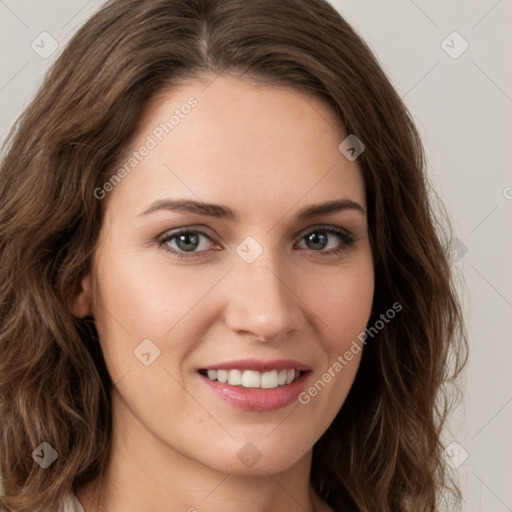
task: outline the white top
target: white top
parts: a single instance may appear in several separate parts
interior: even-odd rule
[[[68,496],[68,500],[64,503],[64,507],[62,512],[85,512],[82,506],[74,493],[72,493]]]

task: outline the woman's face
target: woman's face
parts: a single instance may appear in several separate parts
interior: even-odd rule
[[[263,474],[285,470],[307,455],[339,411],[355,378],[361,356],[353,343],[369,321],[374,288],[372,257],[367,229],[364,182],[357,161],[349,161],[337,148],[347,135],[332,110],[319,99],[287,89],[255,86],[238,79],[219,76],[212,83],[198,82],[176,88],[149,104],[117,180],[106,183],[106,210],[91,274],[82,281],[83,290],[75,304],[79,315],[93,314],[108,370],[115,385],[113,396],[115,430],[135,445],[159,449],[159,454],[178,454],[223,472]],[[341,199],[346,207],[314,214],[310,208]],[[180,209],[170,202],[215,204]],[[347,351],[352,351],[352,359],[336,367]]]

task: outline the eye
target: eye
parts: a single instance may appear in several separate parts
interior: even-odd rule
[[[164,237],[159,240],[160,245],[166,250],[177,256],[178,258],[187,257],[194,257],[196,252],[205,252],[211,243],[210,237],[203,232],[198,230],[184,229],[174,233],[164,235]],[[202,243],[202,238],[210,240],[210,243]]]
[[[310,229],[302,236],[301,241],[305,240],[305,242],[314,253],[319,253],[323,256],[332,256],[340,253],[353,245],[356,240],[348,231],[332,226],[319,226],[312,230]],[[328,250],[324,250],[329,246],[329,238],[338,238],[338,243]],[[341,239],[341,245],[339,242]]]
[[[165,250],[180,259],[191,257],[198,257],[204,252],[208,252],[208,246],[214,244],[215,250],[222,249],[219,245],[213,243],[210,237],[202,231],[189,228],[185,228],[172,233],[165,233],[158,241],[159,245]],[[318,253],[323,256],[334,256],[349,248],[356,240],[348,231],[332,226],[319,226],[312,230],[311,228],[302,234],[300,241],[304,241],[309,246],[309,250],[314,253]],[[335,242],[333,247],[329,248],[330,240],[337,238],[339,242]]]

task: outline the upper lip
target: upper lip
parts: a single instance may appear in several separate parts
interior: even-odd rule
[[[225,370],[230,370],[234,369],[243,370],[252,370],[261,372],[265,372],[273,370],[293,369],[303,371],[307,371],[311,370],[311,367],[298,361],[289,359],[280,359],[265,361],[253,359],[241,359],[239,360],[234,360],[210,365],[200,368],[206,370],[216,370],[220,369]]]

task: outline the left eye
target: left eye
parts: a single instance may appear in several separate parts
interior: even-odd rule
[[[355,241],[354,237],[347,231],[331,226],[326,226],[307,231],[301,236],[300,241],[313,246],[310,250],[315,253],[321,253],[327,255],[337,254],[352,245]],[[196,253],[206,252],[209,246],[213,243],[210,237],[201,231],[188,229],[166,235],[159,240],[160,245],[167,251],[179,258],[200,256]],[[328,248],[329,242],[329,237],[334,238],[338,238],[338,244],[334,244],[334,247]],[[202,238],[207,239],[210,243],[202,241]],[[217,249],[221,247],[217,245]]]
[[[330,226],[327,227],[320,227],[308,232],[302,236],[301,240],[306,240],[306,243],[309,243],[321,250],[323,254],[329,255],[333,254],[337,254],[355,243],[355,238],[348,232],[344,230]],[[339,242],[333,247],[326,251],[324,250],[328,244],[329,235],[333,236],[341,240],[341,248]],[[313,252],[320,252],[316,250],[313,250]]]

